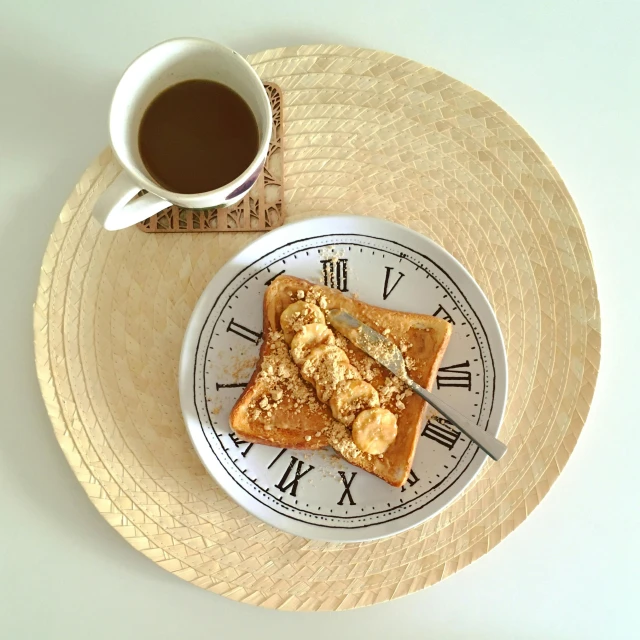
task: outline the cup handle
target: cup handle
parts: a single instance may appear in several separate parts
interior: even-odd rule
[[[93,210],[93,217],[108,230],[119,230],[133,225],[152,216],[171,205],[168,201],[150,193],[131,201],[134,196],[140,191],[140,187],[132,181],[126,173],[122,172],[98,199]]]

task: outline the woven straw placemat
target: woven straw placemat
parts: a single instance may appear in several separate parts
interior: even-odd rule
[[[433,69],[390,54],[335,46],[308,46],[267,51],[250,57],[263,79],[277,82],[285,93],[285,197],[289,219],[344,213],[376,216],[402,223],[440,243],[469,269],[493,304],[505,337],[509,362],[509,401],[502,435],[510,449],[500,463],[489,463],[460,498],[426,524],[389,539],[363,544],[339,545],[306,541],[265,525],[233,503],[205,472],[189,441],[180,412],[177,385],[178,361],[183,333],[198,297],[220,265],[257,236],[251,233],[199,234],[145,234],[134,228],[115,233],[103,231],[90,215],[96,199],[118,172],[110,152],[103,153],[85,173],[60,214],[45,255],[35,311],[36,362],[42,391],[57,437],[73,469],[95,506],[129,543],[164,568],[197,585],[233,599],[267,607],[295,610],[343,610],[396,598],[440,581],[487,552],[523,521],[549,489],[570,456],[589,410],[598,368],[600,340],[598,302],[590,254],[579,215],[558,174],[534,141],[500,107],[473,89]]]

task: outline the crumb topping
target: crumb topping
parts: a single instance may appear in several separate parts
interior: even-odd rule
[[[268,354],[264,357],[258,379],[267,391],[249,405],[249,412],[252,418],[256,420],[262,419],[267,422],[272,419],[274,410],[278,408],[285,398],[291,399],[293,403],[293,410],[294,414],[300,414],[304,406],[317,411],[320,407],[314,393],[300,377],[298,369],[289,354],[289,349],[281,332],[273,332],[269,337],[269,347]]]
[[[311,302],[302,300],[298,300],[287,307],[282,313],[280,317],[280,325],[286,342],[290,343],[294,335],[305,325],[316,323],[326,324],[324,313],[319,306]]]
[[[358,370],[351,365],[345,352],[337,346],[322,346],[312,349],[310,355],[303,363],[301,369],[302,375],[306,380],[315,384],[317,394],[322,402],[328,402],[335,391],[338,384],[344,380],[359,378]]]
[[[363,453],[354,442],[350,432],[347,427],[339,422],[335,421],[332,424],[328,434],[330,443],[332,447],[347,459],[358,459]]]

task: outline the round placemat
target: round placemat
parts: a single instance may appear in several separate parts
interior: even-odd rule
[[[592,263],[581,220],[560,177],[539,147],[501,108],[480,93],[436,70],[387,53],[325,45],[271,50],[250,57],[263,79],[278,83],[285,93],[285,198],[289,220],[315,215],[348,213],[380,217],[399,222],[435,240],[467,267],[489,298],[501,324],[509,359],[509,400],[501,436],[510,446],[500,463],[488,463],[463,495],[427,523],[394,537],[369,543],[335,545],[304,540],[267,526],[233,503],[206,473],[189,442],[179,407],[177,377],[182,336],[198,296],[222,264],[256,237],[251,233],[146,235],[134,227],[117,233],[103,231],[90,215],[94,202],[119,171],[107,150],[86,171],[62,211],[45,254],[35,311],[36,364],[44,398],[58,439],[76,475],[97,508],[131,545],[177,576],[229,598],[267,607],[294,610],[337,610],[363,606],[405,595],[440,581],[487,552],[522,522],[547,492],[573,450],[590,406],[599,363],[599,311]]]

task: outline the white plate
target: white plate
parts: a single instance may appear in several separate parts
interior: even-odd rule
[[[207,286],[194,310],[184,340],[180,365],[180,395],[183,415],[194,446],[207,470],[238,504],[266,522],[288,532],[308,538],[341,542],[365,541],[396,534],[425,521],[456,498],[482,467],[487,456],[456,430],[431,419],[424,427],[409,480],[400,490],[342,460],[329,450],[310,452],[280,449],[243,442],[228,428],[229,413],[250,376],[259,351],[262,323],[262,302],[266,285],[278,274],[285,273],[321,283],[325,277],[337,287],[369,303],[393,309],[441,316],[453,323],[453,334],[433,391],[493,434],[498,432],[505,407],[507,384],[506,353],[497,321],[485,296],[467,271],[441,247],[405,227],[377,219],[352,216],[316,218],[285,226],[261,237],[225,265]]]

